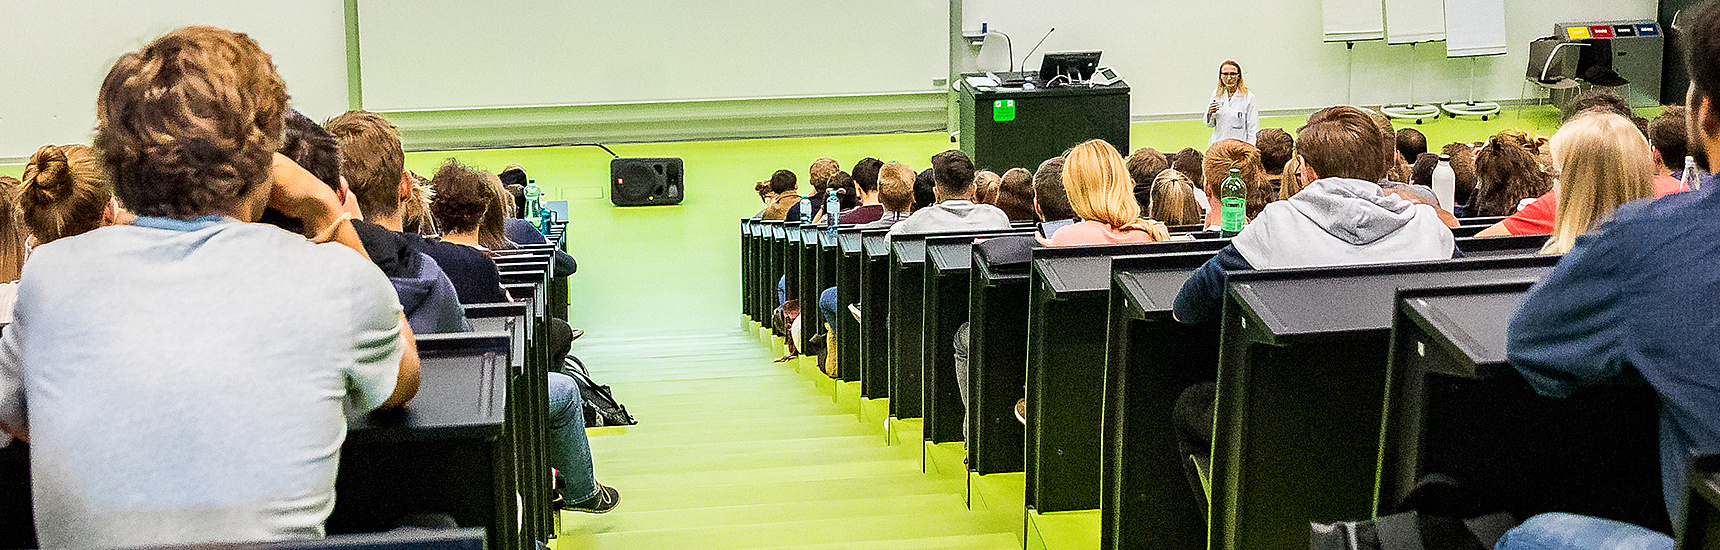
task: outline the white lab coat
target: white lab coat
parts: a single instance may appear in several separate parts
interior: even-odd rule
[[[1209,144],[1225,139],[1237,139],[1254,145],[1259,128],[1258,113],[1253,94],[1249,92],[1234,94],[1215,94],[1212,99],[1220,104],[1218,111],[1205,117],[1205,124],[1214,129]]]

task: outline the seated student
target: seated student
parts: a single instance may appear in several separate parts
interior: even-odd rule
[[[0,307],[4,314],[0,321],[10,322],[12,309],[17,295],[17,283],[27,252],[24,244],[29,236],[24,228],[17,212],[19,180],[8,176],[0,176]],[[4,446],[4,441],[8,440],[10,436],[0,435],[0,446]]]
[[[1412,163],[1422,155],[1428,153],[1428,147],[1425,135],[1413,128],[1404,128],[1397,131],[1394,137],[1394,141],[1397,158]]]
[[[498,177],[487,171],[480,170],[486,185],[486,209],[477,229],[477,240],[480,246],[491,251],[518,249],[518,245],[507,237],[505,220],[514,219],[512,209],[513,201]]]
[[[1650,139],[1651,153],[1646,158],[1653,170],[1650,182],[1653,196],[1657,197],[1688,190],[1681,180],[1670,175],[1672,163],[1682,165],[1683,154],[1687,149],[1682,121],[1675,125],[1669,121],[1678,120],[1663,115],[1650,125],[1651,137],[1658,135],[1660,139]],[[1562,182],[1507,218],[1480,232],[1477,236],[1547,234],[1556,232],[1556,214],[1559,209],[1561,190],[1564,186]],[[1687,112],[1681,108],[1668,108],[1676,118],[1684,116]],[[1604,110],[1598,111],[1591,110],[1584,113],[1613,113]],[[1566,250],[1571,244],[1567,241],[1561,244]],[[1619,205],[1615,205],[1605,209],[1609,213]],[[1639,133],[1631,138],[1641,138]]]
[[[934,190],[938,203],[917,211],[908,218],[891,227],[890,235],[970,229],[1007,229],[1010,223],[1007,215],[994,206],[974,203],[973,166],[967,156],[959,151],[951,150],[932,157],[933,166]]]
[[[1143,212],[1148,211],[1153,191],[1153,186],[1156,176],[1170,166],[1163,155],[1153,148],[1139,148],[1126,158],[1125,165],[1133,185],[1132,195],[1136,198],[1136,202]]]
[[[63,238],[78,235],[116,223],[128,223],[134,218],[120,208],[113,194],[111,179],[94,151],[84,145],[45,145],[33,154],[24,168],[22,182],[9,189],[11,208],[6,208],[7,236],[5,240],[16,244],[13,268],[20,268],[30,249]],[[17,284],[6,284],[0,303],[4,319],[10,321],[16,298]],[[14,283],[18,272],[13,271]]]
[[[399,406],[416,394],[418,362],[411,333],[388,281],[368,260],[333,190],[276,151],[288,95],[268,56],[246,35],[206,26],[174,30],[118,60],[100,87],[94,148],[109,172],[115,193],[137,219],[44,244],[34,251],[23,279],[14,320],[0,338],[0,428],[30,442],[37,526],[43,548],[113,548],[317,538],[332,508],[339,447],[346,433],[344,400],[364,409]],[[322,245],[269,225],[253,224],[267,205],[306,222]]]
[[[795,221],[806,219],[819,219],[824,209],[832,178],[840,171],[840,166],[834,159],[826,158],[821,158],[816,160],[810,165],[808,181],[814,189],[811,198],[812,209],[811,216],[806,216],[800,209],[800,204],[798,200],[789,208],[785,219]]]
[[[1172,312],[1177,320],[1190,324],[1212,321],[1221,312],[1225,275],[1228,271],[1448,259],[1457,254],[1454,237],[1434,207],[1384,192],[1377,182],[1386,168],[1378,153],[1383,137],[1364,113],[1352,107],[1330,107],[1317,112],[1299,132],[1299,155],[1304,161],[1301,176],[1312,183],[1286,201],[1270,204],[1211,260],[1196,271],[1177,296]]]
[[[1439,162],[1438,155],[1430,153],[1423,153],[1414,159],[1411,168],[1410,184],[1423,187],[1432,188],[1432,175]]]
[[[1255,144],[1260,154],[1261,160],[1265,173],[1266,182],[1270,185],[1273,196],[1277,196],[1282,186],[1282,179],[1285,175],[1285,164],[1289,162],[1294,155],[1294,138],[1280,128],[1267,128],[1260,131]]]
[[[782,220],[786,219],[791,208],[797,207],[801,198],[798,193],[797,178],[793,172],[782,168],[773,173],[768,182],[761,182],[761,196],[766,202],[766,207],[757,215],[765,220]],[[768,193],[763,192],[768,188]]]
[[[933,174],[933,169],[929,167],[916,175],[913,188],[914,198],[914,211],[918,211],[937,203],[938,199],[934,191],[935,181]]]
[[[1203,181],[1207,182],[1204,192],[1208,202],[1206,222],[1210,230],[1219,230],[1222,219],[1222,184],[1229,176],[1229,170],[1233,168],[1242,170],[1240,176],[1245,183],[1247,191],[1245,217],[1251,219],[1276,198],[1265,178],[1265,173],[1258,150],[1254,146],[1239,140],[1227,139],[1213,143],[1203,157]]]
[[[1285,170],[1282,175],[1281,183],[1278,194],[1278,200],[1285,200],[1298,193],[1306,187],[1306,182],[1301,176],[1301,170],[1304,164],[1299,156],[1295,156],[1285,164]]]
[[[1630,202],[1656,196],[1651,156],[1648,146],[1629,120],[1612,113],[1590,113],[1580,115],[1567,122],[1550,139],[1551,154],[1560,168],[1561,178],[1558,186],[1560,194],[1552,234],[1541,252],[1562,255],[1571,249],[1577,238],[1610,219],[1616,209]]]
[[[852,185],[852,194],[843,198],[844,209],[841,215],[842,224],[864,224],[877,220],[883,214],[883,208],[878,202],[878,178],[883,162],[871,157],[867,157],[856,162],[851,171]],[[868,193],[871,197],[871,203],[867,202]]]
[[[997,201],[994,205],[1004,212],[1011,221],[1032,221],[1037,218],[1032,206],[1033,196],[1032,173],[1023,168],[1012,168],[1004,173],[1000,179]]]
[[[405,173],[401,142],[394,126],[379,116],[363,111],[349,111],[328,121],[326,127],[320,127],[327,139],[310,140],[330,150],[330,154],[316,156],[334,161],[332,172],[339,174],[352,198],[364,215],[365,220],[355,220],[353,224],[365,246],[368,256],[390,280],[409,321],[417,333],[458,332],[468,330],[456,288],[437,262],[423,251],[425,242],[416,234],[403,232],[403,215],[413,203],[411,191],[414,180]],[[314,130],[306,128],[297,131],[314,135]]]
[[[435,194],[431,202],[431,212],[443,234],[439,239],[424,240],[423,252],[435,260],[453,284],[462,304],[507,302],[512,300],[501,286],[497,266],[477,240],[477,230],[491,197],[483,174],[450,157],[431,179]]]
[[[362,213],[340,173],[336,149],[333,138],[318,124],[295,109],[289,108],[284,122],[282,139],[278,152],[290,159],[332,188],[341,202],[356,220]],[[313,229],[307,230],[302,220],[290,217],[273,209],[266,209],[258,222],[277,226],[294,233],[305,234]]]
[[[504,172],[496,176],[503,181],[506,193],[513,198],[509,212],[503,221],[503,235],[506,240],[517,245],[534,245],[549,244],[546,236],[529,221],[525,219],[527,204],[523,186],[505,183],[511,180],[524,181],[525,173],[518,165],[510,165]],[[577,261],[559,247],[553,251],[553,261],[552,265],[554,277],[567,277],[577,272]],[[513,174],[507,178],[503,178],[501,174]]]
[[[1125,166],[1125,161],[1107,141],[1095,139],[1077,145],[1065,157],[1062,180],[1067,190],[1069,202],[1080,221],[1057,230],[1055,234],[1042,242],[1048,246],[1088,245],[1163,241],[1169,238],[1164,223],[1142,218],[1140,208],[1133,196],[1134,185]]]
[[[1201,152],[1192,148],[1185,148],[1171,158],[1170,167],[1183,174],[1190,179],[1191,184],[1199,194],[1203,214],[1210,206],[1210,202],[1204,189],[1204,160]]]
[[[1508,216],[1518,212],[1521,202],[1544,195],[1553,189],[1553,177],[1543,170],[1535,155],[1514,135],[1501,133],[1492,137],[1476,151],[1474,165],[1477,181],[1477,190],[1472,197],[1470,213],[1477,216]]]
[[[1638,201],[1618,209],[1600,231],[1579,237],[1551,274],[1531,289],[1509,326],[1506,351],[1511,363],[1540,395],[1565,397],[1582,388],[1623,379],[1645,380],[1660,395],[1660,457],[1665,505],[1673,526],[1681,525],[1685,517],[1685,477],[1689,469],[1689,449],[1720,449],[1720,369],[1720,348],[1711,344],[1717,312],[1714,288],[1720,288],[1720,270],[1715,267],[1714,243],[1720,242],[1720,196],[1706,190],[1670,195],[1650,202]],[[1688,96],[1690,144],[1704,172],[1716,168],[1711,159],[1720,158],[1720,10],[1708,9],[1686,27],[1691,86]],[[1608,541],[1609,526],[1588,522],[1588,541]]]
[[[1457,205],[1451,211],[1459,217],[1468,217],[1473,215],[1469,209],[1477,184],[1477,180],[1474,167],[1475,153],[1475,144],[1455,142],[1443,147],[1441,153],[1450,158],[1450,166],[1453,171],[1455,178],[1454,201]]]
[[[975,202],[981,204],[996,205],[998,190],[1001,178],[998,174],[989,170],[977,171],[974,178],[975,194]]]
[[[1076,214],[1071,205],[1063,179],[1064,157],[1058,156],[1042,162],[1035,172],[1033,180],[1034,208],[1040,221],[1049,224],[1060,222],[1071,224],[1076,218]],[[1038,237],[1048,239],[1054,237],[1055,231],[1052,235],[1038,234]]]
[[[891,228],[897,223],[908,218],[914,210],[914,199],[917,174],[910,168],[899,162],[892,162],[881,166],[878,177],[877,198],[882,211],[878,219],[861,225],[862,229]]]
[[[1159,220],[1170,226],[1197,225],[1202,223],[1202,214],[1195,191],[1186,176],[1172,169],[1165,169],[1158,174],[1152,186],[1152,194],[1148,218]]]

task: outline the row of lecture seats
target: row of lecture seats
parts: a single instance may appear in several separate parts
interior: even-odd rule
[[[774,308],[779,278],[810,304],[822,288],[836,286],[841,305],[858,304],[859,315],[838,318],[839,378],[859,382],[863,398],[887,398],[894,418],[920,418],[928,443],[962,441],[963,419],[972,424],[967,463],[971,474],[1025,471],[1027,509],[1040,513],[1100,509],[1103,548],[1306,549],[1309,524],[1390,515],[1424,473],[1445,473],[1482,492],[1478,512],[1506,510],[1520,518],[1559,510],[1605,517],[1670,532],[1658,480],[1657,399],[1646,385],[1596,388],[1565,400],[1538,397],[1504,360],[1505,327],[1529,286],[1550,272],[1559,257],[1538,254],[1546,236],[1472,237],[1498,218],[1465,219],[1453,230],[1465,258],[1436,262],[1240,272],[1231,275],[1222,322],[1187,326],[1170,318],[1173,300],[1193,271],[1228,243],[1214,235],[1161,243],[1032,249],[1026,258],[975,245],[984,238],[1031,235],[1031,228],[886,236],[885,230],[810,227],[749,218],[741,221],[743,313],[764,322]],[[1190,480],[1176,443],[1174,404],[1184,387],[1218,380],[1215,448],[1199,482]],[[951,335],[969,321],[971,398],[965,410],[957,392]],[[1025,430],[1011,412],[1024,390],[1030,407]],[[1212,529],[1203,506],[1195,491],[1209,495]]]
[[[547,372],[560,368],[560,358],[549,357],[548,318],[566,318],[567,279],[552,277],[553,252],[562,246],[566,222],[551,226],[547,243],[498,252],[495,260],[513,302],[464,306],[472,332],[417,335],[421,379],[419,393],[402,408],[368,413],[349,412],[347,437],[342,447],[336,482],[336,505],[326,525],[330,538],[325,541],[209,547],[234,548],[477,549],[536,549],[556,533],[557,514],[549,507],[551,480],[547,443]],[[33,548],[27,444],[16,443],[0,451],[0,548]],[[393,531],[407,515],[426,513],[449,514],[458,524],[479,529],[436,532],[413,530]]]

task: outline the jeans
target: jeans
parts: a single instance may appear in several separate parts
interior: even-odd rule
[[[549,411],[549,435],[548,442],[550,463],[563,477],[565,486],[562,492],[565,502],[570,504],[585,501],[597,495],[597,489],[589,446],[585,429],[584,405],[578,384],[573,378],[559,372],[549,372],[548,377]]]
[[[1507,532],[1496,544],[1496,550],[1576,550],[1591,549],[1622,550],[1673,550],[1674,540],[1664,534],[1631,524],[1593,517],[1563,513],[1544,513],[1533,517]]]
[[[820,313],[822,322],[830,325],[829,334],[834,338],[839,324],[839,317],[837,317],[840,307],[837,296],[837,290],[834,286],[826,289],[820,294],[818,302],[818,309]]]
[[[970,448],[972,444],[972,436],[969,415],[965,412],[970,409],[971,379],[969,354],[970,340],[970,323],[964,322],[957,330],[953,337],[954,365],[958,392],[964,409],[962,430],[964,443]]]

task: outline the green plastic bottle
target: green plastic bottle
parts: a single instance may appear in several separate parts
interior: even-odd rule
[[[1222,182],[1219,188],[1221,199],[1221,237],[1231,237],[1240,232],[1245,223],[1246,201],[1247,190],[1246,185],[1240,177],[1240,168],[1230,168],[1228,177]]]

